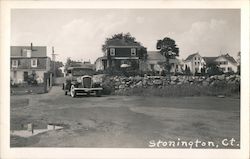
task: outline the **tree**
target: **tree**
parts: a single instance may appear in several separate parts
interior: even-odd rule
[[[72,62],[73,61],[69,58],[71,57],[68,57],[64,66],[64,70],[67,70],[69,68],[67,67],[71,67],[70,66]]]
[[[241,52],[239,51],[237,55],[237,62],[238,64],[237,69],[237,73],[240,74],[241,66]]]
[[[185,68],[185,74],[187,75],[191,75],[191,71],[189,67],[186,65]]]
[[[211,63],[210,63],[206,66],[207,70],[207,74],[210,76],[215,75],[219,75],[223,74],[223,72],[219,67],[217,63],[213,62]]]
[[[61,69],[59,68],[64,66],[62,62],[60,61],[51,61],[51,70],[50,71],[54,73],[55,73],[56,77],[63,77],[63,73]]]
[[[175,42],[176,41],[170,38],[166,37],[162,40],[158,40],[156,46],[157,49],[161,51],[160,52],[164,57],[165,55],[166,60],[165,69],[166,69],[166,73],[169,74],[170,74],[171,64],[170,66],[169,60],[171,59],[175,59],[177,55],[178,57],[179,55],[179,49],[176,44]]]
[[[124,33],[120,33],[112,35],[111,38],[106,38],[105,42],[102,46],[102,51],[105,52],[106,52],[107,49],[109,44],[112,40],[121,40],[123,39],[127,42],[132,43],[136,43],[140,45],[141,47],[141,43],[137,42],[135,37],[132,37],[130,33],[129,32],[125,34]]]

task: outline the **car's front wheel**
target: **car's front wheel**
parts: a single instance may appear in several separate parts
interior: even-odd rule
[[[76,97],[76,93],[74,85],[72,85],[70,91],[71,98],[72,96],[73,98]]]

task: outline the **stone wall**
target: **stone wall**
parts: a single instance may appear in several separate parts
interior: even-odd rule
[[[181,75],[183,76],[171,76],[167,78],[168,77],[158,76],[152,76],[138,77],[140,76],[133,77],[111,76],[106,76],[104,80],[104,85],[108,85],[108,87],[112,87],[113,90],[118,91],[130,89],[135,88],[162,88],[166,87],[170,85],[194,85],[208,87],[221,87],[229,85],[240,85],[240,76],[238,75],[217,75],[209,77],[201,76],[185,76]]]

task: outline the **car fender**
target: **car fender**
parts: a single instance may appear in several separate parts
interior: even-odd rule
[[[71,85],[75,85],[73,86],[77,87],[79,83],[76,81],[72,81],[70,86],[71,88]]]

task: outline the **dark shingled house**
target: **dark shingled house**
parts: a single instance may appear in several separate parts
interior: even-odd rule
[[[97,59],[95,63],[97,67],[96,69],[99,70],[104,70],[110,68],[114,69],[119,70],[124,67],[129,67],[134,69],[135,70],[139,70],[140,68],[139,64],[142,59],[146,56],[146,48],[140,45],[140,44],[141,43],[128,41],[124,39],[112,39],[114,40],[110,40],[107,44],[107,50],[105,53],[103,57]]]

